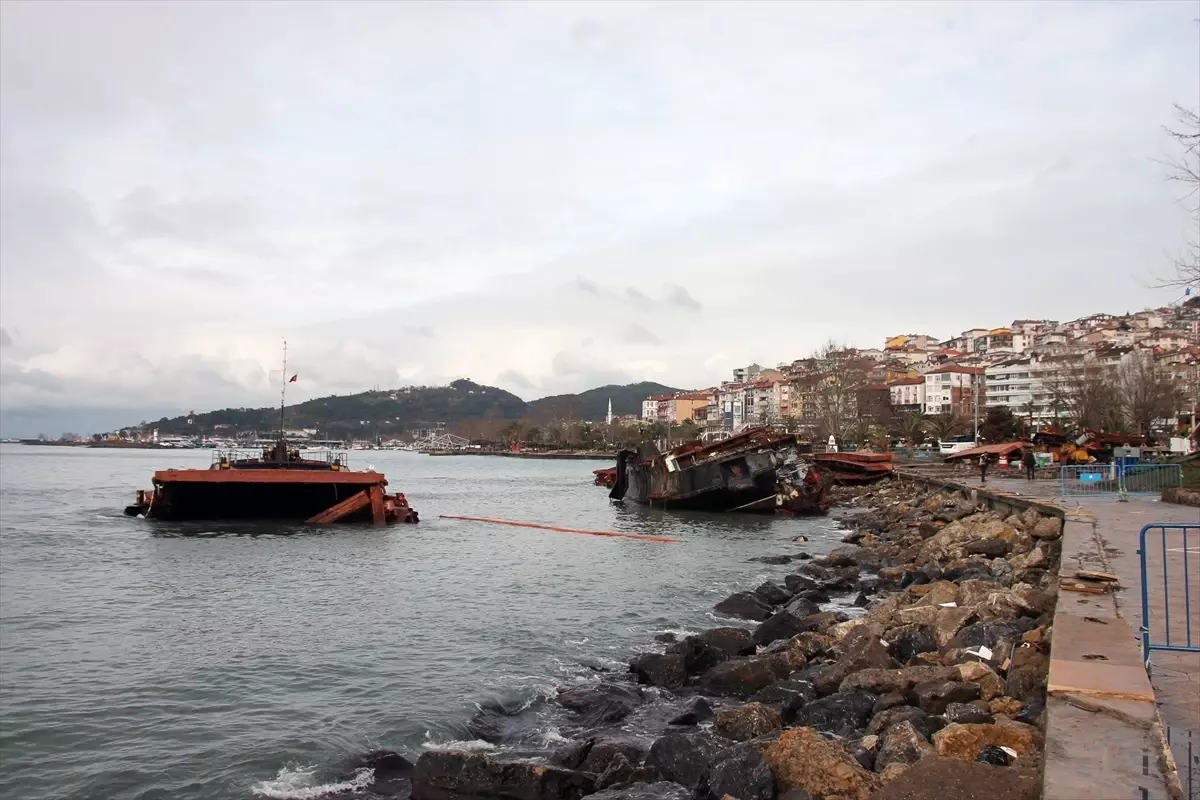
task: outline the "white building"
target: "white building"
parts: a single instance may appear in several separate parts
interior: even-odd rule
[[[972,413],[974,400],[971,394],[977,379],[982,380],[983,368],[954,365],[948,365],[931,370],[924,375],[925,387],[924,412],[931,415],[944,414],[956,414],[960,416],[968,416]],[[980,398],[978,402],[982,405],[984,399]]]
[[[657,419],[658,411],[658,401],[653,397],[643,399],[642,405],[641,418],[648,421],[653,421]]]
[[[925,405],[925,396],[926,382],[924,377],[915,377],[911,378],[899,378],[889,383],[890,404],[892,409],[898,412],[915,411],[923,413]]]

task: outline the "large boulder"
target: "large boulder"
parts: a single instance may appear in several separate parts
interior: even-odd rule
[[[700,677],[700,685],[704,692],[711,695],[740,697],[747,698],[789,674],[791,667],[786,655],[738,658],[718,664]]]
[[[973,724],[985,724],[994,722],[994,717],[988,710],[975,703],[964,704],[960,703],[950,703],[941,716],[946,723]]]
[[[682,688],[687,682],[687,673],[685,669],[685,658],[682,654],[674,653],[659,654],[655,653],[642,653],[632,659],[628,670],[637,677],[638,682],[668,689]]]
[[[927,741],[937,729],[937,723],[930,716],[920,709],[910,706],[898,706],[874,713],[866,729],[868,735],[883,735],[889,729],[902,722],[909,722]]]
[[[656,770],[657,774],[666,780],[694,789],[706,778],[711,766],[728,743],[706,733],[667,733],[652,743],[645,765]]]
[[[835,796],[848,800],[868,800],[881,784],[878,777],[864,769],[839,746],[828,741],[813,729],[803,727],[787,731],[765,750],[764,759],[773,773],[779,793],[785,793],[797,789],[809,791],[815,797]]]
[[[708,701],[702,697],[693,697],[686,701],[674,716],[669,720],[669,724],[692,726],[714,718],[714,713]]]
[[[502,797],[508,800],[575,800],[591,793],[594,787],[594,777],[583,772],[535,762],[500,759],[488,754],[441,750],[431,750],[422,754],[413,770],[412,787],[412,800],[474,800],[485,797]]]
[[[1042,748],[1042,737],[1040,731],[1029,725],[1005,720],[994,724],[950,724],[933,734],[932,741],[939,755],[966,761],[975,761],[986,744],[1010,748],[1016,752],[1019,759],[1029,754],[1036,754]]]
[[[950,703],[966,703],[980,698],[981,690],[979,685],[974,683],[954,681],[941,681],[936,680],[918,684],[912,689],[911,696],[914,702],[925,712],[932,715],[941,715]]]
[[[967,607],[948,607],[939,609],[932,626],[934,638],[939,648],[947,646],[964,627],[974,621],[976,617],[974,609]]]
[[[1020,641],[1022,634],[1034,627],[1034,620],[1023,617],[1014,620],[978,622],[968,625],[958,632],[947,644],[947,648],[977,648],[983,645],[996,652],[1003,643],[1013,644]]]
[[[804,655],[806,660],[811,660],[819,656],[823,656],[837,646],[838,642],[835,638],[826,634],[814,632],[805,632],[792,637],[791,642],[791,649],[798,650]]]
[[[928,666],[914,666],[898,669],[866,669],[849,675],[839,686],[840,693],[861,690],[878,695],[895,692],[908,693],[919,683],[931,681],[946,681],[958,679],[958,671],[952,667]]]
[[[958,680],[978,684],[980,688],[980,698],[986,702],[1004,693],[1004,683],[991,667],[981,662],[969,662],[964,664],[960,664],[955,667],[958,673]]]
[[[800,633],[815,630],[812,623],[784,609],[761,623],[753,634],[754,641],[760,646],[765,646],[777,640],[788,639]]]
[[[743,705],[722,709],[716,712],[712,730],[715,734],[731,740],[741,742],[767,735],[781,729],[783,724],[780,712],[770,706],[757,702],[751,702]]]
[[[687,636],[684,640],[670,645],[667,649],[667,653],[683,655],[684,669],[688,675],[698,675],[718,664],[739,655],[750,655],[755,652],[756,646],[749,631],[740,628],[724,627],[710,630],[698,635]]]
[[[875,759],[874,768],[876,772],[882,772],[887,765],[893,763],[911,764],[923,758],[934,754],[934,748],[910,722],[904,721],[889,728],[881,739],[878,752]]]
[[[592,744],[581,762],[572,768],[597,775],[604,773],[619,755],[635,766],[641,763],[646,757],[649,745],[647,741],[627,734],[613,733],[592,738]]]
[[[898,628],[888,631],[884,638],[887,643],[887,652],[897,661],[902,664],[907,664],[920,653],[936,651],[938,647],[937,642],[926,627],[918,625],[903,625]]]
[[[722,653],[726,659],[744,655],[753,655],[756,649],[751,632],[743,628],[733,627],[719,627],[704,631],[697,636],[700,641]]]
[[[584,725],[593,726],[622,720],[632,712],[642,701],[641,693],[637,688],[611,683],[587,683],[560,691],[557,697],[559,703],[566,708],[579,714]]]
[[[763,758],[762,749],[757,744],[747,742],[727,749],[721,753],[711,767],[707,780],[708,789],[711,796],[719,798],[727,796],[745,800],[772,800],[775,794],[774,777]]]
[[[809,681],[788,679],[774,683],[755,694],[751,700],[772,706],[779,710],[782,718],[786,722],[790,722],[801,707],[817,697],[815,690]]]
[[[1002,558],[1008,554],[1010,546],[1009,542],[1000,538],[994,538],[992,539],[980,539],[970,542],[965,546],[964,550],[967,555],[979,555],[989,559]]]
[[[1040,782],[1035,771],[1026,771],[1009,768],[1000,768],[935,756],[920,760],[889,780],[885,780],[883,787],[872,800],[935,800],[942,798],[957,800],[1034,800],[1040,796]]]
[[[1062,520],[1056,517],[1051,517],[1047,516],[1040,519],[1030,532],[1035,539],[1044,540],[1055,540],[1061,538],[1062,534]]]
[[[789,601],[795,593],[771,581],[766,581],[754,590],[755,594],[759,595],[763,600],[773,606],[779,606]]]
[[[737,592],[718,603],[714,608],[714,612],[720,616],[731,617],[762,621],[770,617],[774,612],[772,605],[753,592]]]
[[[787,603],[785,610],[789,613],[802,618],[817,614],[821,611],[819,604],[806,596],[796,596]],[[804,591],[812,591],[810,590],[801,590]]]
[[[829,694],[837,690],[843,680],[851,674],[864,669],[892,669],[900,666],[888,653],[886,648],[873,629],[868,626],[858,626],[848,633],[836,650],[841,652],[838,661],[820,669],[813,675],[813,684],[820,694]]]
[[[866,726],[873,712],[876,696],[866,692],[852,691],[830,695],[806,704],[795,713],[793,721],[796,726],[805,726],[842,735],[847,735]]]
[[[977,514],[950,523],[936,534],[923,542],[914,563],[920,566],[932,563],[945,564],[966,557],[966,546],[970,543],[982,540],[999,539],[1006,540],[1013,536],[1014,529],[1002,521],[993,519],[986,515]]]

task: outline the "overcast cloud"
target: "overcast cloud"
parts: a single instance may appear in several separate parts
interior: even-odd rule
[[[267,404],[282,338],[300,375],[294,398],[467,377],[532,398],[616,381],[653,380],[680,386],[711,385],[736,365],[800,358],[829,337],[868,347],[899,331],[951,336],[968,327],[1161,305],[1177,297],[1146,286],[1181,246],[1189,220],[1161,166],[1172,103],[1200,103],[1200,4],[1195,2],[922,4],[719,3],[60,3],[29,0],[0,6],[0,411],[11,421],[38,409],[186,409]]]

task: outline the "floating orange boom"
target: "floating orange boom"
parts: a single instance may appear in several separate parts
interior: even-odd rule
[[[465,516],[445,515],[438,515],[442,519],[449,519],[515,526],[569,533],[626,538],[664,543],[680,543],[681,540],[673,538],[649,535],[643,535],[611,531],[597,531],[559,527],[528,522],[521,522],[496,519]]]

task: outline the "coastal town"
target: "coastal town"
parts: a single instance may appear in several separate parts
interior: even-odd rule
[[[1056,428],[1101,430],[1143,436],[1192,437],[1200,378],[1200,304],[1194,299],[1176,305],[1120,315],[1099,313],[1068,321],[1019,319],[1003,327],[970,329],[945,339],[918,332],[889,336],[880,348],[839,347],[831,342],[809,357],[767,368],[754,363],[734,370],[730,378],[708,389],[650,396],[643,401],[639,422],[683,427],[683,433],[718,439],[751,424],[782,427],[819,442],[832,437],[837,444],[886,449],[897,443],[920,444],[926,436],[939,442],[979,441],[981,428],[1001,426],[1004,436]]]

